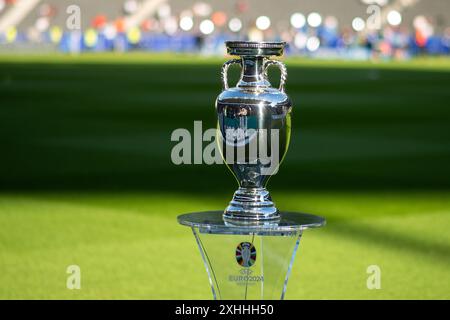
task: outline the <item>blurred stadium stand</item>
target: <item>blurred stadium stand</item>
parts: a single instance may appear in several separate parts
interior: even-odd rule
[[[450,40],[450,0],[322,0],[300,1],[236,0],[224,1],[166,0],[0,0],[0,42],[2,51],[28,47],[35,51],[46,46],[55,50],[76,52],[81,51],[107,51],[112,50],[191,51],[222,54],[224,39],[283,40],[290,43],[289,53],[327,58],[341,57],[366,60],[374,55],[387,58],[406,58],[419,54],[449,54]],[[74,5],[80,8],[80,30],[71,30],[67,23],[70,13],[66,9]],[[378,7],[380,15],[375,12]]]

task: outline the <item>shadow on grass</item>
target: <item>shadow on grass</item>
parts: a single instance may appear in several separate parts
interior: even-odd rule
[[[420,234],[415,233],[411,233],[411,235],[400,234],[393,231],[385,230],[378,227],[347,222],[343,223],[338,223],[332,226],[331,225],[327,227],[327,231],[341,237],[349,239],[355,242],[367,243],[367,244],[379,246],[383,250],[387,249],[398,250],[414,254],[417,258],[419,254],[424,259],[429,259],[446,265],[450,265],[450,245],[442,243],[428,241],[423,239]]]
[[[234,179],[224,166],[189,165],[175,166],[170,159],[171,149],[176,143],[170,141],[171,132],[178,127],[193,130],[193,120],[203,120],[204,129],[215,127],[214,101],[220,90],[219,65],[43,64],[0,63],[0,138],[2,149],[0,160],[0,189],[4,191],[49,190],[117,191],[144,190],[202,193],[231,193],[236,187]],[[287,90],[294,103],[292,144],[278,175],[271,179],[269,187],[278,190],[323,190],[450,189],[450,115],[449,100],[450,72],[441,72],[366,68],[290,67]],[[234,69],[229,83],[235,82],[238,74]]]

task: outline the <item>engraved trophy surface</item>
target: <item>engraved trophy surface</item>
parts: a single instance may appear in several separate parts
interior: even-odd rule
[[[266,187],[268,180],[277,170],[287,150],[289,144],[291,128],[291,114],[292,104],[284,89],[287,77],[286,66],[281,62],[269,58],[273,56],[282,56],[285,44],[281,42],[256,42],[230,41],[225,43],[229,54],[241,57],[225,63],[222,68],[222,76],[223,90],[216,100],[216,108],[218,116],[219,142],[224,160],[238,181],[239,188],[235,193],[232,200],[224,213],[224,218],[230,221],[246,222],[275,220],[280,218],[278,209],[276,208]],[[229,88],[227,77],[228,67],[237,63],[242,69],[240,79],[235,87]],[[273,88],[268,79],[267,74],[270,66],[276,66],[280,69],[281,75],[279,88]]]

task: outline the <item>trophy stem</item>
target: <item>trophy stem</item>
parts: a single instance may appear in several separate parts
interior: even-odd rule
[[[269,87],[270,84],[265,77],[265,58],[261,56],[242,56],[242,69],[241,78],[236,87],[247,88],[251,88],[256,89],[262,87]]]
[[[278,220],[280,217],[279,212],[272,200],[270,194],[266,188],[246,188],[240,187],[235,193],[231,202],[224,212],[224,219],[233,222],[239,221],[241,223],[251,223],[259,221],[271,221]]]

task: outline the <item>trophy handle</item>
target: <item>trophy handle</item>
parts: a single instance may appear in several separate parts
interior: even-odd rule
[[[221,77],[223,86],[223,91],[228,90],[229,86],[228,85],[228,80],[227,75],[229,67],[234,64],[238,64],[242,66],[242,64],[241,59],[233,59],[224,63],[222,67],[221,73]]]
[[[276,65],[280,69],[281,75],[279,90],[282,92],[286,91],[285,90],[285,85],[287,78],[287,71],[286,67],[284,63],[276,60],[273,60],[267,59],[264,66],[264,72],[267,79],[267,74],[268,68],[272,65]]]

